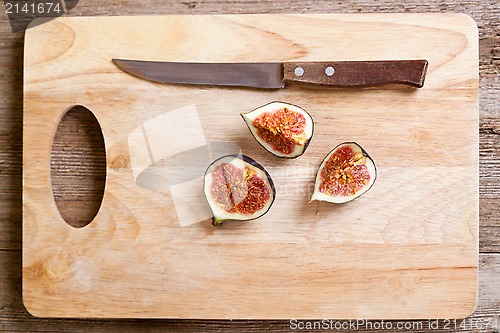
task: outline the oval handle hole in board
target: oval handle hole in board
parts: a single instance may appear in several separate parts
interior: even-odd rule
[[[98,213],[103,198],[106,178],[106,154],[104,140],[100,125],[92,112],[83,106],[78,105],[69,109],[62,118],[55,133],[51,154],[51,175],[52,189],[55,201],[62,218],[72,227],[80,228],[89,224]]]

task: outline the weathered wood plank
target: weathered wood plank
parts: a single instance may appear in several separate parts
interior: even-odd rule
[[[480,243],[481,251],[500,252],[498,237],[500,230],[498,179],[494,176],[498,173],[499,124],[500,108],[497,101],[500,91],[499,77],[500,71],[500,8],[496,0],[452,0],[438,1],[424,0],[394,1],[390,0],[374,1],[369,0],[336,2],[303,0],[295,1],[231,1],[227,0],[195,1],[149,1],[139,2],[131,0],[116,2],[89,0],[81,2],[72,10],[71,15],[128,15],[151,14],[153,8],[156,14],[173,14],[245,13],[278,12],[303,13],[322,12],[463,12],[473,17],[479,26],[480,42],[480,107],[481,119],[480,130],[481,176]],[[22,34],[12,34],[5,15],[0,15],[0,32],[1,38],[0,58],[0,249],[17,250],[21,249],[21,167],[22,91],[22,53],[23,39]],[[75,332],[142,331],[154,332],[165,331],[185,332],[208,331],[213,332],[243,330],[254,332],[268,330],[278,332],[289,332],[288,323],[277,321],[256,322],[200,321],[129,320],[115,321],[59,320],[42,320],[29,316],[22,307],[20,298],[21,282],[20,252],[2,251],[0,255],[0,294],[0,332]],[[499,318],[498,290],[499,262],[496,255],[481,255],[480,284],[480,304],[473,318]],[[487,328],[473,332],[498,332],[499,329]],[[491,300],[484,303],[485,298]]]
[[[480,200],[480,239],[479,237],[480,245],[480,252],[488,253],[499,252],[500,246],[500,206],[499,199],[493,198],[494,199],[485,198]]]

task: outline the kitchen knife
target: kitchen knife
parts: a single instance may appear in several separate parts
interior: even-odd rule
[[[171,62],[144,61],[119,59],[113,59],[114,63],[124,71],[140,78],[161,83],[219,86],[236,86],[269,89],[284,88],[287,83],[295,82],[336,87],[364,87],[388,84],[401,84],[419,88],[423,86],[428,64],[426,60],[357,61],[307,62],[282,62],[221,63]]]

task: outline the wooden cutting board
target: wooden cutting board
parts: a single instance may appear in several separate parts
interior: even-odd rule
[[[279,318],[463,318],[474,310],[476,299],[478,256],[478,35],[475,23],[468,16],[453,14],[355,14],[351,15],[238,15],[59,18],[26,31],[24,63],[23,302],[32,315],[47,317],[242,318],[274,319]],[[430,65],[423,89],[392,87],[369,89],[330,89],[293,85],[281,90],[270,90],[162,85],[137,79],[118,70],[111,58],[209,62],[427,59]],[[213,159],[218,151],[212,147],[223,144],[239,149],[268,168],[277,187],[277,199],[268,214],[256,221],[227,223],[221,228],[212,227],[208,218],[199,223],[182,223],[181,214],[198,211],[198,197],[180,208],[173,183],[155,187],[140,181],[148,162],[169,174],[169,157],[205,147]],[[50,174],[51,144],[62,115],[74,105],[84,105],[96,115],[104,135],[108,168],[103,203],[94,220],[84,228],[72,228],[61,217],[52,194]],[[316,170],[324,156],[338,143],[355,140],[371,154],[378,168],[378,178],[373,188],[359,199],[341,206],[320,202],[308,203]],[[277,99],[304,107],[315,119],[315,134],[306,153],[298,159],[284,160],[271,156],[254,141],[239,114]],[[201,175],[194,175],[184,182],[195,186]],[[193,140],[176,140],[180,132]],[[181,112],[187,117],[170,117]]]

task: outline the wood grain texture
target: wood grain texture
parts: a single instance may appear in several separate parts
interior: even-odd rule
[[[0,332],[58,332],[65,333],[122,332],[233,332],[237,331],[252,332],[292,332],[289,320],[157,320],[135,319],[108,320],[96,319],[50,319],[36,318],[27,314],[21,299],[21,258],[14,252],[5,251],[0,253],[0,265],[6,268],[0,281],[0,319]],[[428,320],[384,321],[393,325],[394,329],[369,329],[362,327],[358,330],[349,330],[349,332],[383,333],[392,332],[440,332],[451,331],[469,333],[491,333],[498,332],[498,325],[494,326],[495,320],[500,319],[500,283],[498,277],[500,273],[500,254],[480,254],[478,304],[475,313],[465,321],[466,328],[454,330],[445,329],[447,322],[443,320],[439,321],[438,329],[429,328]],[[413,330],[397,329],[398,323],[417,325]]]
[[[441,14],[396,15],[259,15],[60,18],[27,30],[24,60],[23,300],[30,313],[44,317],[98,317],[266,319],[295,318],[460,318],[469,315],[475,307],[478,239],[478,94],[477,31],[474,21],[463,15]],[[109,59],[118,58],[196,62],[319,61],[326,59],[367,60],[428,59],[429,66],[425,89],[393,88],[346,90],[308,89],[293,85],[281,90],[264,91],[156,84],[123,74]],[[201,193],[203,172],[210,159],[195,173],[192,158],[180,166],[183,174],[193,171],[193,177],[173,184],[169,165],[179,153],[221,143],[235,146],[267,167],[273,177],[279,198],[269,213],[254,223],[231,223],[217,230],[207,221],[185,227],[182,210],[198,213],[206,203]],[[108,167],[102,207],[92,223],[81,230],[72,228],[63,221],[51,195],[51,180],[45,167],[49,165],[54,133],[67,109],[80,103],[94,112],[104,136]],[[307,204],[316,168],[333,145],[332,141],[359,141],[377,162],[378,184],[360,200],[338,207],[318,202]],[[249,135],[237,114],[277,99],[306,108],[315,120],[315,134],[306,158],[284,161],[268,155]],[[168,182],[164,187],[156,180],[144,187],[143,170],[160,161],[167,164],[165,176]],[[200,190],[186,197],[190,204],[185,208],[184,185],[190,183]],[[332,50],[327,41],[334,38],[342,46]],[[219,288],[210,281],[225,281]]]
[[[497,102],[500,91],[498,79],[500,72],[500,23],[497,18],[500,14],[500,9],[496,1],[459,0],[435,1],[420,1],[412,0],[403,2],[388,0],[374,2],[369,0],[336,2],[322,1],[257,1],[253,2],[239,1],[192,1],[180,2],[148,1],[141,2],[131,1],[114,2],[89,0],[78,4],[70,15],[126,15],[151,14],[151,7],[158,14],[258,13],[267,12],[307,13],[318,12],[330,13],[335,12],[462,12],[471,15],[479,25],[480,47],[480,199],[480,252],[500,252],[499,234],[500,230],[500,218],[498,185],[500,181],[498,175],[500,136],[499,107]],[[0,167],[0,253],[8,255],[10,259],[1,261],[0,283],[2,282],[0,325],[0,332],[50,332],[54,331],[69,332],[126,332],[131,331],[166,332],[233,331],[237,329],[259,332],[264,330],[279,332],[289,331],[287,322],[265,321],[232,322],[226,321],[167,320],[158,321],[142,320],[123,320],[115,321],[38,319],[30,316],[21,305],[21,215],[22,73],[23,34],[12,34],[5,15],[0,15],[0,32],[2,36],[2,46],[0,50]],[[498,282],[498,260],[481,260],[480,279],[480,295],[484,295],[492,302],[479,302],[477,309],[469,319],[482,321],[500,316],[500,306],[496,302],[500,297],[490,288]],[[59,193],[71,193],[71,185],[62,185],[54,189]],[[80,128],[68,126],[69,135],[81,136]],[[495,332],[493,327],[476,330],[467,329],[463,332]],[[435,332],[435,330],[426,329],[421,332]],[[71,160],[72,154],[63,157]],[[80,172],[85,173],[85,169],[81,167]],[[96,191],[89,187],[88,192]],[[77,160],[68,162],[74,164]]]
[[[85,226],[93,220],[101,205],[104,190],[106,175],[106,158],[101,129],[96,119],[90,111],[81,106],[76,106],[67,112],[61,120],[66,126],[59,126],[54,136],[51,154],[51,180],[52,188],[59,188],[64,189],[66,184],[70,184],[71,191],[55,191],[54,198],[63,219],[72,226],[77,228]],[[72,128],[78,128],[81,135],[75,136],[70,134]],[[71,160],[65,157],[71,154]]]

